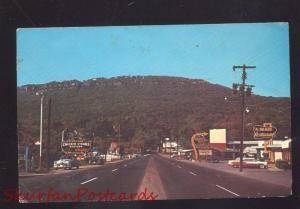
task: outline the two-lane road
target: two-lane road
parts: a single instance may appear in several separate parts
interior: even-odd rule
[[[290,188],[247,178],[233,174],[221,172],[216,170],[205,168],[194,164],[163,157],[157,154],[153,154],[116,163],[108,164],[98,167],[86,169],[82,169],[66,172],[63,174],[39,176],[20,178],[20,186],[21,192],[46,192],[51,188],[62,194],[67,192],[72,193],[76,192],[80,188],[84,188],[94,192],[102,192],[109,191],[117,194],[126,193],[126,195],[140,193],[145,187],[158,195],[158,199],[188,199],[211,198],[259,197],[276,196],[286,196],[290,194]],[[81,201],[87,201],[89,197],[85,196]]]
[[[187,199],[210,198],[222,198],[245,197],[256,197],[279,196],[285,196],[290,195],[290,188],[274,184],[266,183],[262,181],[255,180],[233,174],[231,174],[210,169],[193,164],[184,162],[155,155],[153,158],[157,166],[165,190],[169,199]]]
[[[116,163],[108,164],[98,167],[85,169],[83,168],[77,170],[73,170],[69,172],[62,172],[61,174],[29,177],[20,178],[19,182],[21,193],[35,193],[42,192],[46,194],[51,190],[62,195],[65,193],[77,194],[79,188],[86,189],[90,192],[105,192],[108,190],[117,194],[124,193],[128,194],[137,192],[139,188],[141,181],[144,176],[149,157],[143,157],[131,159]],[[82,201],[87,201],[88,196],[86,195],[79,199]],[[64,201],[70,201],[69,199]]]

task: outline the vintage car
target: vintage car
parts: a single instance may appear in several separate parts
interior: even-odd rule
[[[102,165],[105,163],[105,155],[101,154],[102,153],[97,153],[96,155],[90,158],[88,162],[89,164]]]
[[[78,170],[80,163],[75,157],[71,156],[62,156],[58,161],[54,161],[54,168],[57,169],[61,168],[68,169],[77,168]]]
[[[268,168],[268,165],[266,161],[261,161],[254,158],[243,158],[243,167],[246,168]],[[233,167],[235,168],[239,168],[240,166],[240,158],[236,158],[235,160],[230,160],[228,161],[228,165]]]

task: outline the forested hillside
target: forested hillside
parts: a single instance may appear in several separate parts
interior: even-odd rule
[[[76,80],[60,82],[55,82],[39,85],[29,85],[18,87],[17,97],[18,107],[18,136],[20,145],[29,144],[39,139],[40,97],[36,95],[37,91],[44,90],[44,136],[47,136],[47,123],[48,99],[52,98],[51,123],[51,151],[57,154],[60,150],[61,132],[64,128],[73,128],[83,132],[93,132],[96,145],[103,146],[104,140],[112,140],[118,136],[113,126],[120,124],[121,130],[121,142],[137,146],[156,147],[164,137],[168,137],[172,139],[176,138],[187,145],[193,133],[200,131],[207,131],[212,128],[226,128],[228,140],[238,140],[241,134],[240,109],[240,96],[232,94],[232,89],[223,86],[209,83],[203,80],[189,79],[177,77],[141,76],[132,77],[102,78],[93,79],[81,82]],[[246,115],[247,139],[252,139],[251,124],[260,124],[264,122],[272,122],[278,129],[277,139],[290,134],[290,98],[263,97],[255,95],[246,98],[246,105],[250,111]]]

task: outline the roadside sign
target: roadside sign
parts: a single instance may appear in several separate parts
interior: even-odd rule
[[[272,123],[265,123],[262,125],[255,125],[253,128],[254,135],[254,139],[267,140],[272,139],[275,135],[277,131],[277,128],[273,126],[272,127]]]
[[[63,151],[70,153],[69,152],[79,153],[88,151],[91,146],[91,142],[90,141],[76,140],[70,140],[68,141],[62,142],[62,145]]]
[[[210,149],[198,149],[199,155],[202,156],[212,155],[212,150]]]
[[[113,150],[117,149],[118,145],[116,142],[111,142],[110,147],[111,150]]]
[[[82,154],[90,150],[92,146],[92,140],[88,140],[84,137],[79,134],[76,130],[70,131],[69,130],[65,130],[64,132],[63,130],[63,135],[61,145],[62,150],[64,153],[73,154]]]

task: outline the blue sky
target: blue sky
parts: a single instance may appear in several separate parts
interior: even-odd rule
[[[38,84],[50,82],[76,79],[81,81],[99,77],[107,77],[143,75],[163,75],[202,79],[229,87],[235,82],[241,82],[241,71],[232,72],[232,65],[254,65],[258,68],[249,71],[247,82],[256,86],[253,90],[255,94],[266,96],[290,96],[290,77],[289,54],[288,23],[254,23],[252,24],[215,24],[193,25],[135,26],[92,27],[62,28],[23,28],[17,30],[17,85]]]

